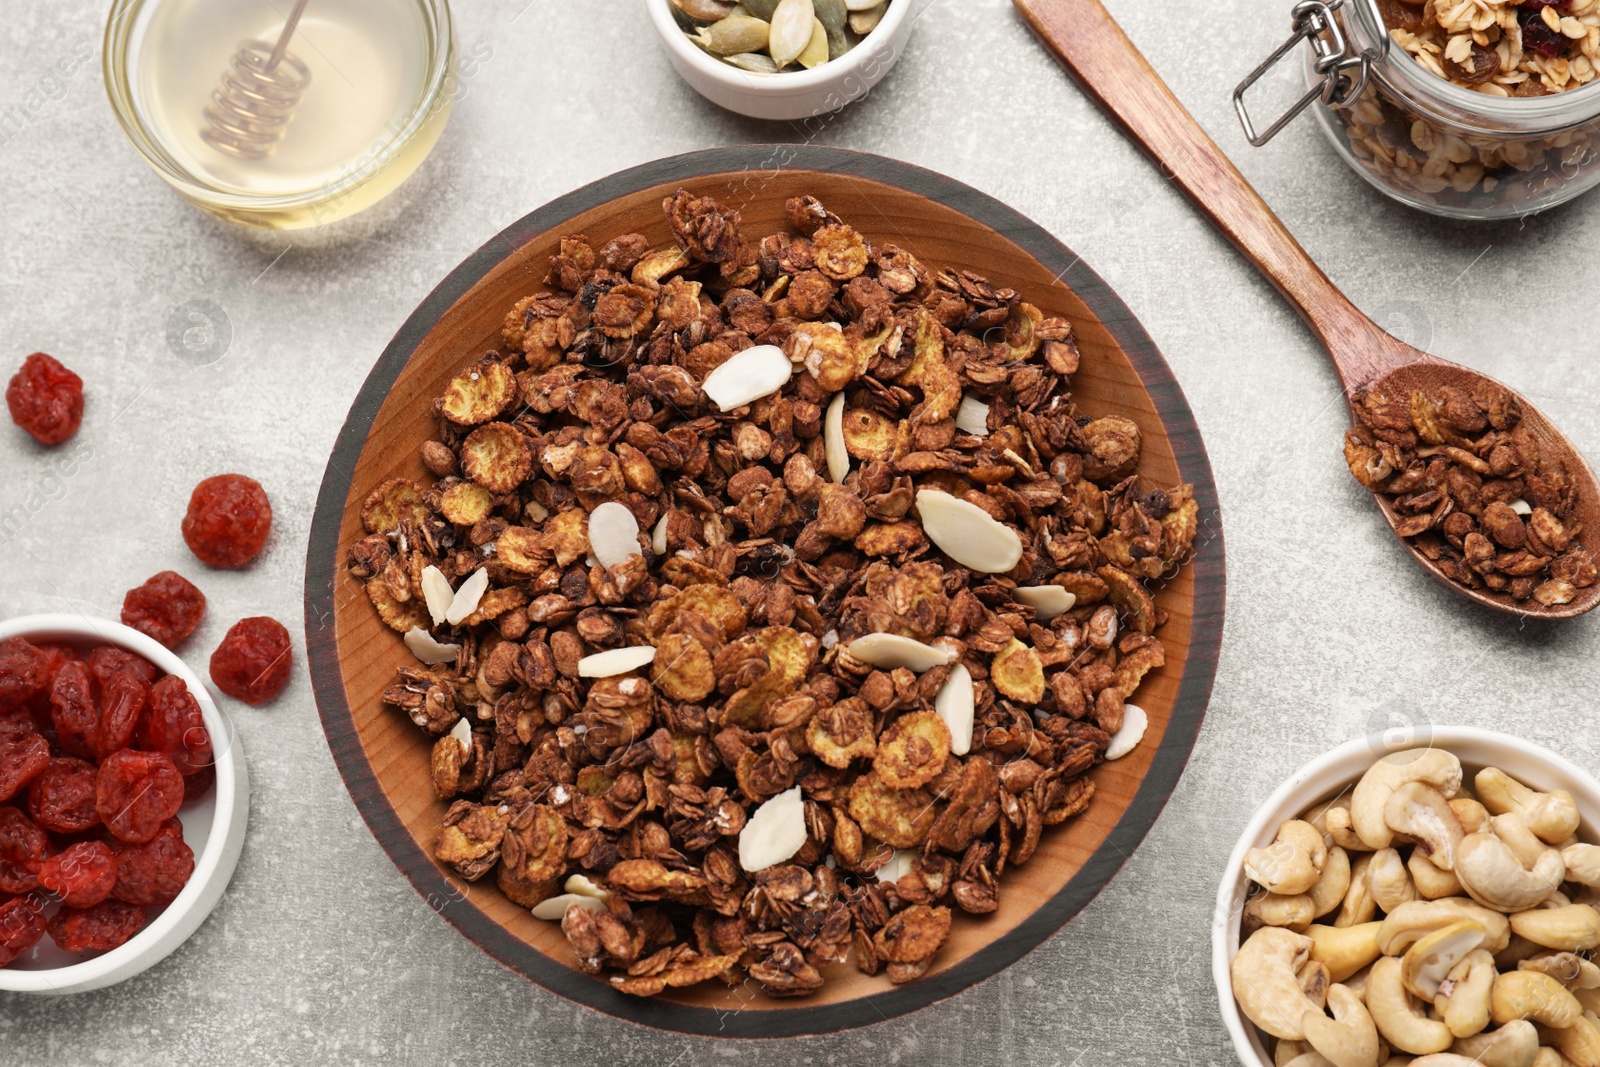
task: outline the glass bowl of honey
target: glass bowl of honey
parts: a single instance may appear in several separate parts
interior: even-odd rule
[[[444,128],[455,94],[455,42],[448,0],[115,0],[107,26],[103,50],[106,88],[119,121],[142,158],[185,199],[220,219],[245,226],[284,230],[323,225],[364,210],[398,187],[426,158]]]

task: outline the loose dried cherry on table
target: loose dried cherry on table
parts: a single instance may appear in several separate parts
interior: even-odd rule
[[[210,765],[213,759],[213,749],[199,704],[182,679],[171,674],[162,678],[151,688],[145,714],[137,734],[138,748],[147,751],[164,752],[171,756],[179,771],[187,777]]]
[[[96,684],[89,662],[72,662],[63,666],[53,684],[50,698],[52,719],[60,746],[71,755],[87,758],[94,757],[100,716],[95,697]]]
[[[19,371],[11,378],[5,395],[12,420],[41,444],[48,446],[59,444],[74,435],[80,427],[84,407],[82,379],[52,357],[43,353],[35,353],[27,357]]]
[[[193,491],[182,526],[184,540],[197,558],[211,567],[239,567],[248,563],[262,550],[270,530],[273,510],[262,486],[252,479],[238,474],[222,474],[203,480]]]
[[[52,759],[47,767],[30,785],[27,804],[29,816],[43,829],[59,834],[74,834],[88,830],[101,822],[96,803],[97,768],[85,760],[66,757]]]
[[[291,667],[291,649],[288,631],[277,621],[268,617],[244,618],[230,629],[210,659],[210,672],[213,682],[226,694],[249,704],[261,704],[277,697],[289,679]]]
[[[38,873],[48,855],[49,845],[47,835],[18,808],[0,806],[0,891],[20,894],[30,892],[38,887]]]
[[[100,687],[104,687],[117,673],[130,670],[147,683],[153,683],[161,672],[149,661],[138,655],[114,646],[100,646],[90,651],[86,658],[87,665]]]
[[[0,740],[0,802],[9,801],[43,772],[50,762],[49,744],[42,736],[35,734],[29,737],[11,741]]]
[[[90,907],[108,898],[119,881],[120,873],[118,858],[106,843],[98,841],[75,843],[45,861],[39,873],[39,886],[58,895],[64,904],[71,907]]]
[[[49,661],[45,653],[23,638],[17,637],[0,641],[0,711],[7,711],[22,707],[48,684]]]
[[[47,928],[52,938],[63,950],[74,953],[110,950],[126,942],[144,926],[146,919],[145,908],[109,897],[97,905],[86,908],[63,907],[47,920]]]
[[[142,845],[118,845],[114,848],[117,867],[115,886],[112,893],[117,899],[140,905],[166,905],[176,898],[191,877],[194,867],[194,852],[183,840],[181,822],[170,818],[152,840]]]
[[[96,807],[101,819],[112,834],[123,841],[143,843],[154,837],[166,821],[176,815],[184,799],[183,779],[171,757],[163,753],[122,750],[110,754],[101,762],[96,782]]]
[[[133,671],[123,671],[113,676],[103,687],[100,703],[101,707],[99,724],[95,742],[95,756],[102,760],[113,753],[129,747],[145,710],[150,687]]]
[[[171,649],[175,647],[194,632],[202,619],[206,605],[206,598],[200,590],[181,575],[173,571],[163,571],[153,576],[142,585],[125,594],[120,621]]]
[[[0,901],[0,966],[6,966],[36,944],[46,931],[46,921],[38,904],[26,896]]]

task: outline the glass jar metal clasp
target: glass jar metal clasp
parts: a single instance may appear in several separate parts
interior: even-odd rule
[[[1340,107],[1351,105],[1365,87],[1369,78],[1371,55],[1353,52],[1334,13],[1344,0],[1302,0],[1293,9],[1293,34],[1238,85],[1233,93],[1234,106],[1246,136],[1252,146],[1262,147],[1309,105],[1320,98],[1326,105]],[[1263,132],[1258,133],[1247,109],[1244,98],[1246,91],[1265,75],[1302,41],[1310,42],[1316,57],[1315,68],[1321,79]]]

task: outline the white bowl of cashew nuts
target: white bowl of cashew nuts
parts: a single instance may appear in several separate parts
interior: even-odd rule
[[[1213,919],[1213,972],[1224,1022],[1245,1067],[1600,1067],[1600,967],[1588,959],[1600,940],[1600,783],[1574,763],[1540,746],[1504,734],[1464,727],[1437,727],[1411,744],[1387,745],[1377,736],[1350,741],[1303,766],[1256,811],[1230,856]]]

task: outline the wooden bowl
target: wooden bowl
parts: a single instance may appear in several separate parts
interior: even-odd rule
[[[1151,340],[1103,281],[1051,235],[1004,205],[947,177],[880,157],[821,147],[753,146],[710,150],[661,160],[615,175],[556,200],[506,229],[450,274],[417,309],[385,350],[355,401],[327,467],[311,531],[307,569],[307,637],[317,700],[334,758],[363,816],[387,853],[441,916],[499,963],[559,994],[620,1018],[681,1032],[740,1037],[780,1037],[842,1030],[884,1020],[941,1000],[994,974],[1046,939],[1093,898],[1142,840],[1177,781],[1200,728],[1216,668],[1224,611],[1224,550],[1215,487],[1200,435],[1181,391]],[[1171,619],[1160,633],[1169,654],[1165,668],[1148,675],[1134,699],[1151,718],[1146,739],[1130,756],[1092,771],[1098,791],[1085,814],[1047,832],[1034,859],[1004,874],[999,911],[983,918],[961,914],[928,975],[901,987],[838,965],[821,993],[784,1001],[713,981],[652,1000],[629,997],[578,971],[557,924],[538,920],[500,895],[491,878],[469,885],[432,860],[432,844],[446,805],[432,793],[428,738],[403,715],[379,701],[399,666],[415,662],[396,634],[383,625],[344,565],[348,546],[362,535],[358,507],[374,486],[391,477],[425,478],[417,447],[436,432],[430,405],[458,369],[498,345],[502,319],[516,299],[542,289],[547,260],[563,234],[585,233],[598,242],[635,230],[662,244],[671,239],[659,205],[680,186],[740,207],[749,234],[779,231],[785,198],[810,192],[875,242],[898,242],[930,266],[970,268],[1074,324],[1084,359],[1072,390],[1087,412],[1132,418],[1145,436],[1141,473],[1159,485],[1193,482],[1202,521],[1193,559],[1155,593]]]

